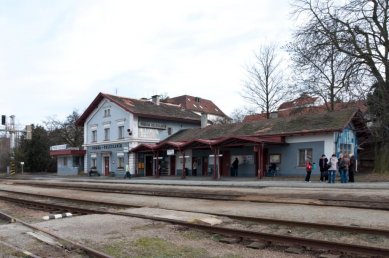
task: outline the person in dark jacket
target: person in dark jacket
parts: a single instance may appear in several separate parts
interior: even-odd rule
[[[328,181],[328,160],[325,155],[324,153],[319,160],[320,176],[320,182]]]
[[[231,176],[238,176],[238,172],[239,162],[238,158],[235,158],[234,162],[232,164],[233,171],[233,175]]]
[[[349,182],[355,182],[354,179],[354,175],[356,171],[356,160],[353,154],[350,154],[349,167]]]

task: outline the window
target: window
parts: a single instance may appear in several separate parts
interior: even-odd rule
[[[269,160],[270,162],[268,163],[281,163],[281,154],[270,154],[269,156]]]
[[[168,135],[171,135],[172,133],[172,128],[170,127],[168,127]]]
[[[124,137],[124,126],[119,126],[118,129],[118,137],[119,139],[123,139]]]
[[[312,159],[312,149],[310,148],[308,149],[300,149],[299,152],[298,166],[301,167],[305,167],[305,163],[307,158]]]
[[[348,154],[352,153],[352,145],[350,144],[340,144],[340,153],[344,153],[342,154],[348,153]]]
[[[104,139],[105,141],[109,141],[110,139],[110,128],[105,128],[104,131]]]
[[[98,131],[94,130],[92,132],[92,142],[97,142],[97,132]]]
[[[119,156],[118,159],[118,169],[124,169],[124,157],[123,156]]]
[[[78,167],[80,164],[80,157],[75,156],[74,158],[73,156],[72,164],[73,162],[73,167]]]
[[[110,109],[108,108],[109,109],[105,109],[104,112],[104,117],[109,117],[110,115]]]
[[[63,160],[63,166],[67,166],[67,157],[64,157]]]
[[[91,158],[91,168],[92,168],[96,169],[96,158]]]

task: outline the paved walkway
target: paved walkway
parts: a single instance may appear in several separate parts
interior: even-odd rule
[[[232,187],[247,187],[251,188],[274,187],[288,187],[311,188],[333,188],[356,189],[389,189],[389,182],[360,182],[341,184],[338,180],[334,185],[319,181],[319,177],[312,177],[312,182],[308,183],[304,182],[304,177],[266,177],[260,180],[255,178],[229,177],[224,177],[219,180],[214,180],[209,177],[188,177],[185,179],[181,179],[181,177],[175,177],[169,176],[157,178],[149,177],[134,177],[130,179],[126,179],[115,177],[86,177],[81,176],[75,177],[62,177],[54,175],[48,176],[44,176],[40,175],[36,176],[29,176],[28,179],[45,180],[83,181],[93,181],[101,183],[105,182],[114,183],[141,184],[177,185],[192,186]],[[17,177],[26,179],[27,177]]]

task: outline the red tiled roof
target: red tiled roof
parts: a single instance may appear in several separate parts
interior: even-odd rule
[[[324,105],[292,108],[277,111],[277,117],[284,118],[292,116],[307,114],[313,114],[324,113],[329,112],[325,104]],[[365,101],[357,101],[353,102],[340,103],[340,102],[335,103],[334,108],[335,111],[339,111],[343,109],[347,109],[354,108],[361,110],[363,113],[367,111],[367,106]],[[243,122],[249,122],[262,120],[266,120],[266,113],[262,113],[260,114],[248,115],[244,118]]]
[[[197,112],[211,114],[220,116],[225,117],[227,117],[222,110],[215,105],[211,100],[201,98],[187,95],[183,95],[181,96],[165,99],[164,102],[179,105],[187,109]]]
[[[78,150],[68,149],[64,149],[62,150],[52,150],[49,152],[50,156],[84,156],[86,152],[85,150]]]
[[[242,122],[250,122],[260,120],[267,119],[267,117],[266,113],[262,113],[260,114],[254,114],[245,116]]]
[[[282,118],[276,118],[243,123],[228,124],[214,125],[203,128],[181,130],[165,140],[168,141],[191,141],[197,139],[217,140],[224,137],[259,136],[282,136],[320,133],[341,131],[349,124],[352,119],[364,119],[359,115],[361,112],[355,109],[344,109],[339,111],[314,113],[293,116]]]
[[[313,97],[305,95],[306,96],[302,96],[294,100],[282,103],[279,107],[278,110],[288,109],[292,108],[305,107],[311,105],[313,105],[318,98],[319,97]]]
[[[199,125],[202,117],[188,110],[177,105],[174,105],[161,102],[157,105],[150,101],[134,99],[107,94],[103,93],[99,93],[86,110],[80,117],[76,122],[76,126],[83,126],[87,118],[98,106],[103,99],[107,99],[113,102],[125,110],[133,114],[143,117],[151,118],[168,120],[173,121],[181,121],[190,122]]]

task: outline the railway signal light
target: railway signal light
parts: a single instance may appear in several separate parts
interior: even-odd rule
[[[6,124],[6,117],[7,116],[3,115],[1,117],[1,124],[4,125]]]

